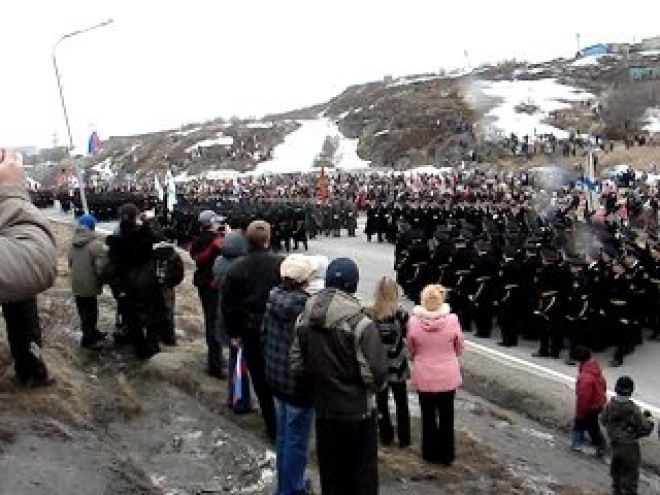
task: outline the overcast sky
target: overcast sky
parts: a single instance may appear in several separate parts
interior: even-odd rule
[[[384,74],[401,75],[464,66],[466,49],[472,64],[515,57],[532,61],[573,55],[576,49],[576,33],[581,33],[582,45],[604,42],[629,41],[659,34],[659,0],[635,0],[627,11],[620,2],[614,10],[594,1],[557,0],[550,2],[467,0],[448,2],[437,0],[60,0],[0,0],[0,144],[50,146],[55,130],[62,145],[67,140],[51,60],[51,46],[61,35],[113,17],[114,25],[64,41],[57,51],[75,142],[84,143],[92,128],[97,129],[102,139],[111,135],[140,133],[217,117],[248,116],[286,110],[329,99],[350,84],[381,78]]]

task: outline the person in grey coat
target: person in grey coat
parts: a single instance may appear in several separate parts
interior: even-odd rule
[[[229,345],[229,339],[225,321],[222,312],[222,308],[223,288],[224,280],[229,269],[238,259],[247,254],[248,248],[247,242],[242,232],[237,230],[230,232],[224,237],[220,255],[215,261],[212,270],[215,285],[219,288],[219,297],[217,311],[217,337],[221,350],[220,359],[224,361],[224,355],[222,351],[222,345]],[[235,348],[230,347],[231,356],[230,363],[235,361],[237,352]],[[232,405],[231,397],[233,390],[230,380],[228,404]],[[224,363],[223,361],[222,366],[224,369]]]

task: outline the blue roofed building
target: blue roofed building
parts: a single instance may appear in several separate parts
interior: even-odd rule
[[[597,44],[590,46],[586,47],[579,51],[576,58],[580,58],[592,56],[605,55],[611,53],[610,49],[607,45],[603,44]]]

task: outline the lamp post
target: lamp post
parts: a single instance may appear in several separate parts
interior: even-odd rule
[[[60,43],[65,40],[109,25],[114,22],[112,18],[93,26],[71,32],[60,37],[58,41],[53,45],[52,54],[53,65],[57,82],[61,104],[63,112],[69,140],[69,152],[71,153],[74,148],[72,133],[69,120],[68,112],[66,107],[61,79],[56,56],[56,51]],[[77,158],[74,157],[74,161],[83,210],[85,213],[89,213],[87,202],[84,184],[82,175]]]

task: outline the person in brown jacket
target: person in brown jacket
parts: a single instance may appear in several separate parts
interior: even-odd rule
[[[11,150],[0,148],[0,260],[0,302],[7,329],[9,343],[17,378],[23,385],[33,387],[53,384],[42,358],[41,345],[41,331],[36,300],[36,295],[48,289],[54,282],[56,276],[57,254],[54,238],[43,215],[32,205],[25,186],[26,180],[21,155]]]

